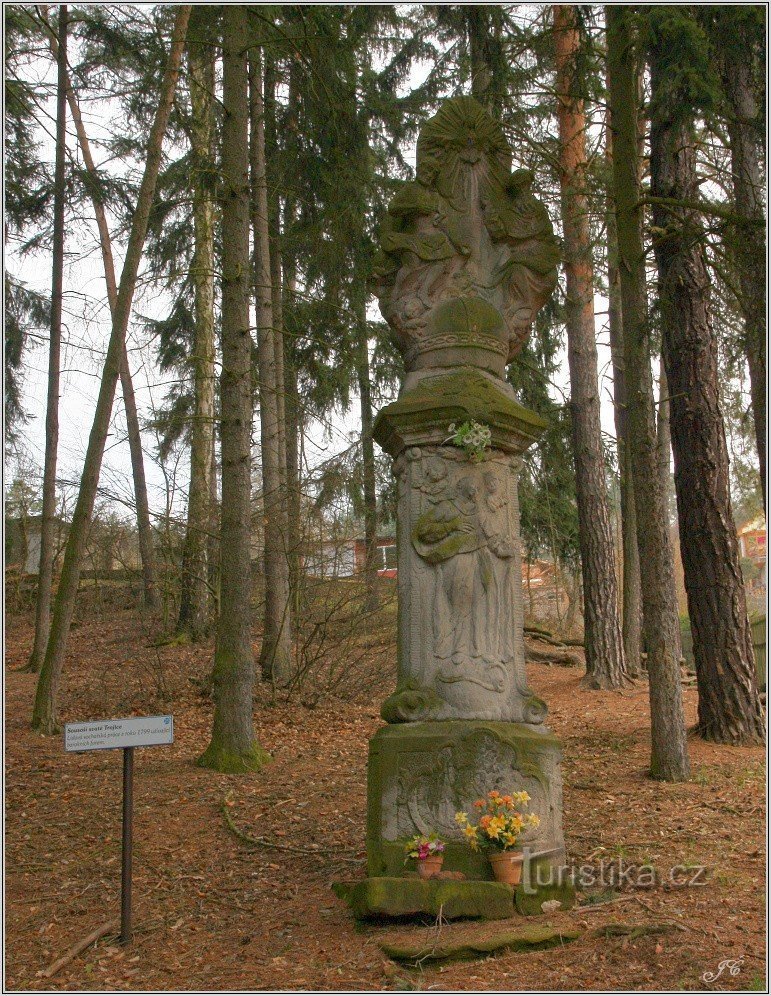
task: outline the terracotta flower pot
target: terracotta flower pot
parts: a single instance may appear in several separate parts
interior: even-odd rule
[[[425,879],[429,879],[440,871],[443,863],[443,854],[432,855],[424,859],[417,861],[417,871],[420,878]]]
[[[489,856],[494,876],[496,881],[516,887],[520,882],[524,857],[523,853],[519,851],[502,851],[500,852],[492,852]]]

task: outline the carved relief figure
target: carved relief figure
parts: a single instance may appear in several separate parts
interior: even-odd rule
[[[503,785],[517,785],[526,790],[532,799],[532,809],[542,816],[542,826],[528,830],[522,840],[531,846],[536,841],[548,837],[552,817],[549,796],[536,770],[519,758],[516,751],[488,732],[473,733],[455,744],[449,744],[434,755],[417,760],[413,757],[405,758],[399,774],[399,787],[394,835],[412,833],[412,827],[425,834],[435,830],[450,839],[459,839],[461,835],[454,817],[457,811],[469,808],[474,800],[485,796],[490,789]]]
[[[448,458],[433,456],[427,459],[420,489],[426,506],[415,523],[412,533],[413,547],[422,559],[433,566],[433,589],[431,597],[432,654],[437,664],[436,682],[447,685],[468,682],[497,693],[504,692],[515,656],[515,620],[512,608],[513,580],[512,569],[515,547],[509,533],[507,498],[500,479],[504,469],[495,467],[467,469]]]

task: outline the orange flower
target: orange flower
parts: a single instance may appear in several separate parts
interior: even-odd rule
[[[496,799],[500,797],[500,792],[496,790],[493,790],[489,792],[489,798],[494,799]]]
[[[485,803],[485,799],[479,799],[475,801],[474,805],[476,808],[480,808],[484,807]]]

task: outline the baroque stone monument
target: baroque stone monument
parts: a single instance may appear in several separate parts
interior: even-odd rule
[[[386,722],[369,743],[367,848],[369,880],[403,875],[403,842],[417,832],[436,831],[448,842],[444,866],[476,880],[492,878],[488,860],[464,845],[453,816],[493,789],[509,792],[525,789],[541,822],[522,842],[547,865],[561,864],[563,853],[560,744],[545,726],[547,707],[527,686],[524,651],[518,484],[523,452],[539,437],[546,423],[517,403],[504,368],[522,348],[537,312],[555,289],[559,250],[546,210],[531,191],[532,173],[512,168],[511,151],[499,125],[472,97],[460,97],[447,101],[420,132],[415,182],[406,183],[392,200],[383,229],[375,285],[381,309],[404,356],[406,375],[398,400],[382,409],[374,424],[374,438],[392,458],[398,486],[398,684],[381,709]],[[490,430],[490,447],[471,455],[452,443],[452,425],[475,422]]]

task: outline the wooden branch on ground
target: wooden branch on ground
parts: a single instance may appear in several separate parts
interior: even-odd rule
[[[579,667],[583,666],[583,662],[580,657],[575,651],[555,649],[547,651],[538,650],[526,643],[525,646],[525,656],[527,661],[538,663],[556,664],[565,667]]]
[[[552,631],[546,629],[533,624],[523,626],[525,633],[534,635],[540,638],[543,637],[553,637]]]
[[[626,937],[630,939],[635,939],[643,936],[658,935],[669,933],[676,929],[683,929],[679,924],[670,922],[639,924],[609,923],[591,930],[590,936],[607,938],[616,937]]]
[[[525,635],[542,641],[557,647],[571,647],[584,648],[584,640],[565,637],[555,637],[552,632],[543,628],[533,625],[526,625],[523,627]]]
[[[336,860],[357,864],[363,864],[367,859],[350,858],[340,854],[338,849],[314,847],[300,847],[269,841],[261,837],[255,837],[239,829],[235,824],[229,811],[231,793],[227,793],[223,799],[221,809],[228,828],[237,838],[248,844],[254,846],[305,854],[307,855],[324,854],[335,856]]]
[[[118,932],[119,926],[117,921],[108,921],[92,931],[92,932],[72,946],[67,952],[38,974],[44,978],[51,978],[93,943],[106,935]]]

